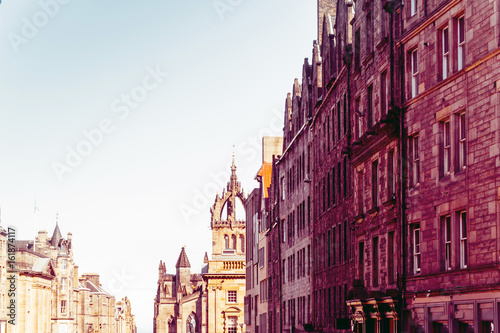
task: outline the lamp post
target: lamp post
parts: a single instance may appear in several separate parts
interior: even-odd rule
[[[241,329],[241,333],[243,333],[243,328],[244,324],[242,323],[239,324],[239,325]]]

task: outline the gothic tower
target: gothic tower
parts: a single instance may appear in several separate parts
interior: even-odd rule
[[[240,255],[244,253],[245,239],[245,221],[236,219],[236,209],[238,201],[242,204],[237,206],[243,208],[243,204],[246,199],[241,187],[241,183],[237,181],[235,161],[233,157],[230,180],[227,184],[227,187],[223,191],[221,196],[216,195],[215,202],[211,209],[211,225],[213,242],[212,245],[212,255],[236,255]]]

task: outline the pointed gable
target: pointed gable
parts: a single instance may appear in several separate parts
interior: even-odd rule
[[[190,263],[184,248],[183,246],[182,249],[175,267],[178,268],[191,268]]]

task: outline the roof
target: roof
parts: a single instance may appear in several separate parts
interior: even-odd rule
[[[257,175],[261,177],[264,191],[264,198],[268,198],[268,190],[271,184],[272,176],[272,163],[264,162],[261,167]]]
[[[86,282],[86,287],[89,289],[90,293],[103,294],[109,296],[113,296],[103,288],[99,286],[97,286],[92,282],[88,280]]]
[[[50,261],[50,259],[48,258],[38,258],[33,265],[32,270],[36,272],[43,272],[47,267]]]
[[[57,246],[59,245],[59,241],[63,238],[57,223],[56,222],[56,226],[53,233],[51,240],[51,245],[53,246]]]
[[[191,268],[190,263],[184,248],[183,246],[182,249],[175,267],[178,268]]]

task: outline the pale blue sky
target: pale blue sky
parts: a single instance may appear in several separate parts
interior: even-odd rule
[[[140,333],[151,331],[159,259],[167,261],[167,271],[172,274],[181,246],[186,245],[193,272],[199,272],[205,251],[211,252],[210,211],[217,190],[221,191],[228,179],[232,150],[235,143],[238,176],[247,194],[255,185],[254,177],[261,162],[260,141],[262,134],[281,135],[284,101],[296,77],[300,77],[303,59],[311,55],[312,42],[316,37],[316,2],[312,0],[287,1],[241,0],[219,0],[237,5],[219,17],[212,0],[168,1],[66,0],[54,7],[56,0],[26,1],[4,0],[0,6],[0,186],[1,224],[17,226],[20,239],[33,238],[33,200],[35,193],[39,209],[36,228],[53,232],[56,212],[60,213],[60,227],[63,234],[73,233],[75,259],[82,272],[99,272],[104,286],[118,297],[130,297]],[[112,128],[89,146],[84,132],[97,129],[103,120]],[[71,167],[66,162],[69,150],[85,149],[90,153]],[[142,99],[133,110],[121,98],[134,94]],[[66,165],[71,171],[57,175],[53,165]],[[44,13],[41,4],[52,4],[52,18]],[[169,75],[154,80],[149,73],[156,70]],[[37,31],[26,28],[33,23]],[[131,112],[123,118],[124,108]],[[144,79],[150,90],[144,90]]]

